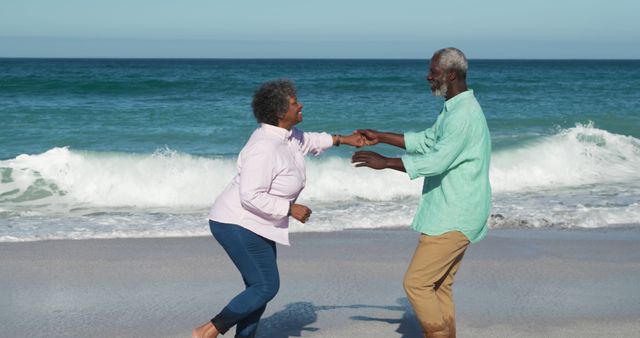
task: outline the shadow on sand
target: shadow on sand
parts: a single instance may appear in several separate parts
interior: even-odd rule
[[[384,318],[361,316],[353,316],[349,318],[358,321],[373,321],[391,324],[398,325],[396,331],[403,338],[417,338],[422,337],[421,329],[409,302],[406,298],[400,298],[396,301],[399,305],[391,306],[365,305],[363,304],[317,306],[310,302],[298,302],[287,304],[284,309],[268,317],[261,320],[258,332],[258,337],[278,338],[301,337],[304,330],[312,332],[322,330],[311,325],[316,322],[320,311],[330,311],[340,309],[379,309],[402,312],[402,317]]]

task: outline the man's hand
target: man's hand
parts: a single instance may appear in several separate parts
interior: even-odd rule
[[[369,151],[356,151],[352,157],[351,163],[355,163],[355,167],[361,167],[365,166],[376,170],[388,168],[387,163],[388,158],[385,157],[375,152]]]
[[[358,134],[361,135],[364,139],[367,146],[371,146],[379,143],[378,134],[378,132],[370,129],[359,129],[354,132],[354,134]]]
[[[309,218],[312,212],[309,208],[303,205],[297,204],[292,204],[290,207],[290,215],[297,220],[303,223],[305,223]]]

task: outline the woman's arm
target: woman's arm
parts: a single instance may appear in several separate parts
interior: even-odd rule
[[[354,134],[346,136],[336,134],[332,136],[333,140],[333,145],[335,146],[339,146],[342,144],[353,146],[358,148],[363,146],[367,144],[364,137],[359,134],[355,133]]]
[[[281,169],[274,152],[265,150],[260,144],[254,144],[254,146],[241,154],[242,158],[241,163],[239,185],[240,201],[243,208],[266,219],[276,221],[288,217],[290,212],[290,203],[287,199],[269,194],[273,180]]]
[[[316,155],[333,146],[338,146],[342,144],[351,145],[357,147],[361,147],[365,145],[365,140],[360,134],[354,134],[346,136],[340,135],[330,135],[325,132],[305,132],[294,127],[292,137],[298,141],[301,149],[305,155],[309,153]]]

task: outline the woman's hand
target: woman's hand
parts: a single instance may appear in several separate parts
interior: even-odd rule
[[[353,146],[358,148],[362,147],[366,145],[366,141],[364,137],[358,133],[354,133],[354,134],[347,136],[339,136],[340,140],[340,144],[345,144]]]
[[[303,223],[307,223],[306,222],[309,218],[312,212],[309,208],[303,205],[299,204],[291,204],[290,209],[290,216]]]

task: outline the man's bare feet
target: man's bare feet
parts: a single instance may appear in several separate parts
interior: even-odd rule
[[[214,338],[218,337],[219,333],[217,329],[211,322],[207,322],[192,331],[192,338]]]

